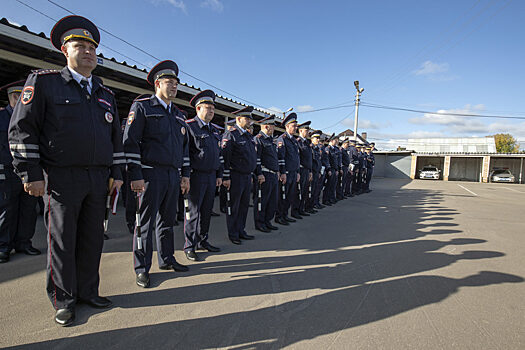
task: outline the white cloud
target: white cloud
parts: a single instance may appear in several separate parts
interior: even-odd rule
[[[186,5],[184,1],[182,0],[149,0],[155,5],[157,5],[161,3],[167,3],[178,9],[180,9],[183,13],[188,14]]]
[[[204,0],[201,4],[200,6],[203,8],[207,8],[210,9],[215,12],[219,13],[223,12],[224,8],[223,4],[218,0]]]
[[[269,111],[282,114],[283,112],[280,108],[273,106],[268,108]]]
[[[447,63],[435,63],[430,61],[426,61],[422,63],[420,68],[412,72],[416,75],[430,75],[440,73],[444,73],[448,72],[449,68],[449,64]]]
[[[359,119],[358,122],[358,130],[375,130],[385,128],[390,126],[391,124],[390,122],[378,123],[365,119]],[[355,127],[354,126],[354,118],[346,118],[340,123],[351,128]]]
[[[305,112],[310,111],[314,109],[311,105],[300,105],[302,106],[297,106],[296,108],[297,112]]]

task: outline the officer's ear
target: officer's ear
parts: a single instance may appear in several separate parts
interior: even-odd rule
[[[160,89],[160,81],[161,80],[157,79],[154,81],[154,85],[155,91],[156,92],[159,87]]]
[[[64,43],[61,47],[61,52],[66,56],[64,57],[68,58],[68,54],[67,47],[68,42]]]

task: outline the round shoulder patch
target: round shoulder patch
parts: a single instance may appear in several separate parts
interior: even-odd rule
[[[186,131],[185,127],[181,127],[181,131],[182,135],[185,135]]]
[[[129,125],[131,125],[133,121],[135,116],[135,112],[133,111],[132,111],[128,114],[127,123]]]
[[[23,90],[21,96],[21,101],[23,104],[27,104],[30,103],[34,96],[34,87],[32,86],[25,86]]]
[[[112,123],[113,121],[113,117],[112,113],[108,112],[105,113],[105,118],[108,123]]]

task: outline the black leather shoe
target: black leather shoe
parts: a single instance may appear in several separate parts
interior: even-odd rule
[[[288,222],[290,223],[291,222],[296,222],[296,220],[288,217],[289,216],[285,216],[283,219]]]
[[[209,252],[219,252],[222,250],[219,248],[214,246],[207,242],[204,242],[200,244],[201,248],[208,251]]]
[[[304,211],[299,211],[298,215],[299,214],[301,216],[309,216],[311,215]]]
[[[71,325],[73,322],[75,318],[75,314],[74,310],[65,308],[63,309],[58,309],[56,312],[55,318],[55,322],[61,326],[65,327]]]
[[[169,264],[164,266],[160,266],[158,267],[162,270],[169,270],[171,269],[177,272],[185,272],[189,271],[189,268],[186,266],[179,263],[175,261],[173,264]]]
[[[225,208],[220,208],[220,212],[225,213],[227,212],[227,209]]]
[[[256,225],[255,229],[262,232],[267,233],[271,232],[270,230],[265,227],[257,226]]]
[[[185,251],[186,258],[189,260],[194,261],[200,261],[199,257],[195,251]]]
[[[251,235],[245,233],[241,235],[239,235],[240,240],[241,239],[248,240],[253,240],[255,237]]]
[[[229,238],[232,243],[236,245],[241,245],[242,243],[240,239],[233,238]]]
[[[274,226],[270,223],[266,223],[266,227],[271,230],[278,230],[279,228],[275,226]]]
[[[179,221],[184,222],[184,216],[181,214],[180,216],[178,213],[176,218],[178,222]]]
[[[315,209],[320,210],[324,208],[325,208],[325,206],[320,204],[318,204],[314,206]]]
[[[135,224],[129,223],[127,223],[127,225],[129,233],[133,235],[134,233],[135,228]]]
[[[275,221],[277,224],[284,225],[289,225],[291,224],[287,221],[281,218],[276,218]]]
[[[5,263],[9,261],[10,257],[10,253],[8,252],[0,252],[0,263]]]
[[[16,252],[21,253],[23,253],[27,255],[40,255],[41,253],[41,251],[31,246],[27,247],[29,248],[18,250],[16,250]]]
[[[211,212],[211,216],[218,217],[216,216],[220,216],[221,215],[213,211]]]
[[[110,308],[113,304],[108,298],[99,296],[97,296],[90,299],[80,299],[79,301],[88,305],[94,308],[101,309]]]
[[[104,232],[103,237],[104,240],[108,240],[111,238],[106,234]]]
[[[148,288],[150,285],[150,281],[149,274],[145,272],[144,273],[140,273],[136,275],[136,284],[141,287],[144,288]]]
[[[329,202],[323,202],[323,205],[326,206],[330,206],[333,205]]]
[[[291,214],[292,217],[296,219],[303,219],[302,216],[299,215],[295,213]]]

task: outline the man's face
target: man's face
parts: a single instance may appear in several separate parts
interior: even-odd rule
[[[317,145],[319,144],[319,139],[318,137],[314,137],[311,139],[312,143],[312,144]]]
[[[166,100],[173,101],[175,98],[177,93],[178,81],[175,77],[166,77],[164,78],[160,78],[155,81],[155,90],[156,94]]]
[[[308,134],[308,129],[306,128],[303,128],[299,129],[299,135],[304,138],[306,138]]]
[[[265,134],[270,136],[273,135],[274,129],[274,125],[263,125],[262,124],[261,129]]]
[[[349,145],[348,143],[345,143],[341,146],[345,149],[348,149]]]
[[[20,93],[16,92],[14,92],[8,95],[9,103],[12,108],[14,108],[16,104],[20,97]]]
[[[250,125],[251,125],[252,121],[252,119],[247,117],[242,116],[240,117],[236,117],[236,122],[239,126],[245,130],[247,130]]]
[[[291,135],[295,134],[297,131],[297,126],[298,126],[297,122],[292,122],[286,125],[286,131]]]
[[[67,60],[69,66],[80,73],[83,72],[89,72],[89,75],[94,70],[97,64],[96,51],[95,45],[91,42],[84,40],[77,40],[73,39],[66,42],[61,48],[62,53],[64,54]]]
[[[215,105],[206,103],[202,103],[196,106],[196,110],[198,117],[206,123],[208,123],[213,119],[215,110]]]

